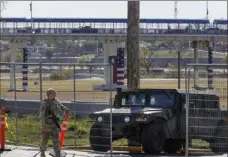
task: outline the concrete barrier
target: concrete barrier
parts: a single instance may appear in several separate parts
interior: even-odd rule
[[[20,115],[32,115],[37,114],[39,113],[40,105],[40,101],[38,100],[19,100],[15,101],[11,99],[0,99],[1,105],[5,107],[7,112],[10,114],[17,113]],[[109,103],[95,102],[84,102],[76,101],[75,103],[70,101],[61,101],[62,104],[69,108],[72,113],[72,115],[74,111],[77,117],[78,116],[84,118],[88,118],[88,115],[92,112],[99,111],[108,108]]]

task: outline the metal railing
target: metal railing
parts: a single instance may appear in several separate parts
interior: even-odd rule
[[[3,34],[42,34],[86,34],[127,34],[127,29],[125,28],[113,28],[115,29],[109,28],[96,28],[86,29],[88,30],[77,28],[78,29],[72,28],[37,28],[33,29],[19,28],[1,28],[0,31]],[[215,30],[197,29],[171,29],[172,30],[164,29],[157,29],[149,28],[147,29],[140,29],[140,34],[153,34],[176,35],[180,34],[191,35],[200,35],[198,34],[205,35],[225,35],[227,34],[227,30]]]

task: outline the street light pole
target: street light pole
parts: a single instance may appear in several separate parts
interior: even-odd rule
[[[179,48],[177,52],[178,56],[178,89],[182,88],[181,87],[181,68],[180,64],[181,58],[181,53],[180,55],[181,51],[180,53],[181,49]]]
[[[32,17],[33,19],[32,10],[32,0],[30,3],[30,14],[31,26],[32,29],[32,20],[33,22]]]
[[[97,50],[96,54],[97,53],[98,56],[98,51],[99,53],[98,48],[99,43],[98,45],[98,39],[96,43]]]
[[[210,18],[208,17],[209,15],[208,2],[207,0],[206,3],[206,19]]]

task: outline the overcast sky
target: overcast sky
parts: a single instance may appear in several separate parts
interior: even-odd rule
[[[33,1],[33,17],[60,17],[83,18],[81,17],[90,18],[127,18],[127,1],[112,1],[108,2],[102,1]],[[174,1],[140,1],[140,18],[174,18]],[[201,18],[201,19],[206,17],[206,1],[178,1],[178,18]],[[9,1],[7,5],[7,9],[3,11],[2,16],[5,17],[30,17],[29,1]],[[227,20],[227,1],[208,1],[209,11],[209,16],[210,20],[223,18]]]

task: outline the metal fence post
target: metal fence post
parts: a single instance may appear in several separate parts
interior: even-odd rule
[[[43,98],[42,97],[43,92],[42,87],[42,64],[40,61],[39,68],[39,74],[40,84],[39,82],[40,86],[40,100],[41,102]]]
[[[187,65],[185,68],[185,80],[186,96],[186,102],[185,106],[186,114],[186,136],[185,151],[185,156],[188,157],[189,153],[188,155],[189,140],[188,137],[189,139],[188,134],[188,118],[189,114],[188,116],[189,108],[189,81],[190,83],[189,79],[190,75],[189,73],[190,71]]]
[[[110,76],[110,78],[109,82],[110,80],[110,100],[109,98],[110,102],[109,101],[110,109],[110,151],[111,157],[113,156],[113,152],[112,141],[112,121],[113,123],[112,116],[112,80]],[[112,76],[112,65],[108,65],[109,67],[110,74],[111,77]]]
[[[180,54],[180,50],[178,50],[177,54],[178,52],[178,89],[182,88],[181,87],[181,71],[180,62],[181,58]]]
[[[17,89],[16,84],[17,86],[16,81],[16,63],[14,62],[15,63],[11,63],[9,64],[13,64],[13,68],[14,74],[13,72],[14,82],[14,100],[16,115],[15,123],[16,127],[15,125],[16,129],[15,127],[16,140],[16,144],[17,146],[19,142],[18,131],[18,113],[17,98],[17,92],[16,91]]]
[[[76,69],[75,70],[76,67],[74,63],[73,70],[73,77],[74,81],[73,79],[73,84],[74,88],[73,86],[73,91],[74,97],[73,95],[74,99],[73,108],[74,124],[74,132],[75,134],[74,143],[75,148],[76,150],[77,138],[76,127],[77,129],[76,124],[76,113],[75,109],[76,101],[76,75],[75,77]]]
[[[40,62],[39,65],[39,77],[40,91],[40,104],[42,101],[43,97],[42,96],[43,92],[42,87],[43,89],[42,85],[43,87],[42,82],[42,62]],[[41,129],[39,131],[41,136]]]

